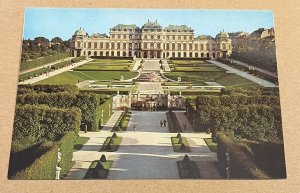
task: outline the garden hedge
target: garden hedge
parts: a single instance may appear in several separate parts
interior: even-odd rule
[[[69,131],[73,131],[76,133],[78,133],[80,127],[80,123],[81,113],[79,108],[74,108],[62,109],[50,107],[43,105],[28,105],[18,106],[17,104],[15,115],[13,135],[13,140],[17,139],[32,138],[38,141],[44,139],[54,140],[63,134]]]
[[[20,71],[22,71],[36,67],[49,63],[53,62],[57,60],[63,59],[71,56],[71,54],[70,52],[66,52],[64,53],[60,53],[48,56],[46,56],[42,58],[35,59],[31,61],[22,62],[20,65]]]
[[[227,176],[226,168],[228,165],[227,161],[226,152],[230,152],[229,153],[230,178],[234,178],[239,179],[243,178],[250,179],[268,179],[270,178],[265,172],[258,168],[256,164],[253,161],[251,157],[250,157],[237,145],[234,142],[231,138],[222,132],[218,132],[217,135],[217,152],[219,168],[221,173],[224,177]]]
[[[64,61],[53,65],[51,65],[51,69],[55,70],[68,66],[72,64],[72,62],[70,61]]]
[[[56,169],[55,167],[57,163],[57,159],[58,149],[59,148],[58,144],[54,144],[53,146],[49,148],[49,150],[38,158],[28,167],[27,168],[16,173],[16,175],[11,177],[12,179],[29,180],[29,179],[34,180],[46,180],[55,179],[55,173]]]
[[[18,94],[23,94],[27,93],[31,91],[32,92],[38,92],[38,93],[42,92],[49,93],[66,92],[70,94],[78,94],[79,92],[78,87],[75,85],[66,84],[64,85],[35,85],[28,84],[24,85],[18,85]]]
[[[77,57],[72,59],[71,60],[72,63],[76,63],[81,61],[85,59],[85,56],[79,56],[81,57]]]

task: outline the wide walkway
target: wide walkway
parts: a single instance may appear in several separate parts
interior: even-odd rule
[[[143,64],[143,71],[160,71],[160,68],[159,59],[147,59],[143,60],[146,62]]]
[[[139,82],[138,86],[137,91],[139,94],[161,94],[159,93],[163,94],[164,93],[163,89],[161,85],[161,83],[151,82]]]
[[[35,77],[31,79],[26,80],[22,82],[17,83],[20,84],[32,84],[43,80],[48,78],[62,73],[77,67],[82,65],[92,60],[93,59],[86,59],[88,60],[84,60],[77,63],[71,64],[70,66],[64,67],[60,69],[56,70],[52,72],[47,73],[49,74],[44,74],[37,77]]]
[[[239,70],[235,68],[233,68],[227,65],[217,61],[213,60],[208,60],[208,62],[209,62],[227,70],[240,76],[256,83],[264,87],[278,87],[277,85],[273,83],[257,77],[252,75],[247,72],[244,72]]]
[[[100,132],[89,132],[85,133],[81,131],[80,131],[79,135],[83,137],[88,137],[90,138],[86,144],[78,151],[73,153],[73,160],[75,163],[68,174],[64,179],[83,179],[87,171],[91,164],[94,160],[99,160],[103,152],[98,152],[102,146],[107,137],[111,136],[112,134],[111,130],[120,116],[122,112],[123,111],[115,111],[114,113],[105,125]],[[110,154],[105,152],[106,156]]]
[[[216,179],[221,177],[215,164],[217,160],[216,153],[210,151],[203,139],[211,136],[205,133],[198,133],[192,132],[182,133],[182,136],[187,138],[191,149],[191,153],[182,153],[174,152],[171,143],[171,137],[175,137],[177,133],[169,133],[168,127],[161,127],[159,123],[166,118],[166,112],[159,111],[155,112],[139,111],[133,111],[128,127],[126,132],[117,132],[117,134],[123,138],[120,148],[117,152],[98,152],[106,138],[112,135],[111,129],[122,112],[117,110],[112,116],[104,128],[99,132],[80,133],[80,135],[90,137],[90,140],[84,145],[82,149],[74,153],[73,160],[75,163],[68,175],[63,179],[83,179],[92,161],[99,160],[102,154],[106,155],[107,159],[114,161],[108,175],[107,179],[179,179],[179,176],[176,161],[182,160],[184,155],[188,154],[191,160],[195,161],[198,166],[202,178],[209,179]],[[136,131],[134,132],[132,127],[134,123],[136,126]],[[182,121],[187,121],[186,117],[182,117]],[[193,129],[187,128],[188,132]]]

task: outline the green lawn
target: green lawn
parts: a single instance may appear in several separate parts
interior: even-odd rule
[[[216,82],[224,86],[259,86],[259,85],[255,83],[237,75],[232,73],[220,72],[172,72],[170,73],[165,73],[164,75],[169,78],[175,80],[177,80],[180,76],[182,81],[197,83],[209,82],[210,81]]]
[[[179,143],[177,142],[179,142],[179,138],[177,137],[171,137],[171,141],[173,148],[174,152],[191,152],[189,146],[189,145],[186,138],[184,137],[180,137],[182,138],[182,142],[186,147],[186,149],[180,149],[181,144]]]
[[[81,149],[86,142],[87,144],[87,142],[89,139],[89,137],[78,137],[78,138],[75,143],[74,146],[74,151],[77,151]]]
[[[212,139],[210,138],[204,138],[204,140],[209,148],[212,152],[217,152],[217,143],[212,142]]]
[[[41,81],[35,84],[77,84],[78,81],[91,80],[112,80],[116,79],[119,80],[122,74],[125,80],[128,79],[136,77],[138,74],[137,72],[133,72],[115,71],[68,71],[57,75]]]

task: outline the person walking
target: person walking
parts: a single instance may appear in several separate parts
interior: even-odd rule
[[[183,130],[186,130],[186,123],[183,123]]]
[[[164,126],[165,128],[166,126],[166,122],[165,118],[163,122]]]
[[[136,126],[137,125],[133,124],[133,129],[134,133],[136,130]]]
[[[163,121],[161,119],[160,124],[161,128],[163,125]]]

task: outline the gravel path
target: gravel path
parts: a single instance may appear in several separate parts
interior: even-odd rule
[[[143,64],[144,68],[143,66],[143,71],[160,71],[160,69],[159,60],[145,60],[145,63]]]

